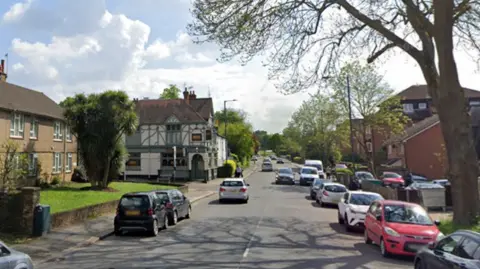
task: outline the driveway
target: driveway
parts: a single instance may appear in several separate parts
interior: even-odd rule
[[[383,268],[393,269],[413,268],[412,259],[386,259],[381,257],[378,247],[364,244],[362,233],[346,233],[342,227],[336,223],[336,208],[318,208],[314,202],[308,199],[308,188],[297,186],[280,186],[272,184],[274,177],[273,172],[255,172],[247,180],[250,185],[250,200],[248,204],[218,204],[216,194],[194,205],[192,219],[180,221],[178,225],[161,232],[154,238],[139,234],[117,237],[113,236],[88,247],[80,249],[57,261],[40,265],[38,269],[75,268],[101,269],[140,268],[216,268],[250,268],[254,269],[269,268],[284,268],[288,269],[313,268],[337,269],[358,268]],[[281,165],[273,164],[277,167],[288,166],[292,164]]]

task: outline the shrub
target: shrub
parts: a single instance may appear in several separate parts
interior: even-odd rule
[[[224,165],[226,167],[228,167],[227,173],[229,176],[233,176],[233,174],[237,167],[236,162],[233,160],[227,160]]]
[[[240,161],[240,160],[238,156],[239,155],[237,155],[233,153],[231,153],[230,156],[233,161],[235,161],[235,163],[241,162]]]
[[[86,178],[85,172],[83,168],[82,167],[78,167],[76,168],[75,168],[72,174],[71,179],[72,182],[83,183],[88,182]]]
[[[344,174],[353,175],[353,173],[350,169],[342,168],[337,168],[336,171],[337,174]]]
[[[298,156],[297,156],[293,158],[293,162],[298,163],[302,163],[302,158]]]
[[[56,176],[55,175],[52,179],[51,183],[49,184],[53,185],[57,185],[60,184],[61,180],[60,181],[60,177]]]

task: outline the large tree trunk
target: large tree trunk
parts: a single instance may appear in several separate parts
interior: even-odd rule
[[[431,72],[435,67],[434,63],[423,67],[433,101],[437,109],[445,142],[448,159],[450,177],[452,184],[454,223],[461,225],[473,224],[479,211],[478,174],[477,161],[473,139],[470,118],[467,111],[465,95],[458,78],[458,73],[453,52],[453,11],[454,5],[453,0],[434,0],[435,14],[435,32],[434,36],[437,49],[439,72],[439,76]]]
[[[108,180],[110,168],[110,165],[112,157],[110,156],[108,156],[106,160],[105,159],[103,174],[101,183],[101,187],[103,188],[107,188],[108,186]]]

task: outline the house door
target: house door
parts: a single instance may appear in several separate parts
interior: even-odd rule
[[[191,180],[204,180],[205,176],[205,167],[203,157],[199,154],[197,154],[193,156],[192,161]]]

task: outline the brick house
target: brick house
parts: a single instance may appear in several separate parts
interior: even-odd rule
[[[66,126],[62,108],[51,99],[41,92],[36,91],[6,82],[7,75],[3,72],[3,59],[0,69],[0,144],[4,144],[9,139],[18,143],[20,147],[20,151],[28,155],[29,173],[28,172],[27,184],[31,184],[39,176],[43,178],[48,174],[48,181],[57,176],[62,181],[69,181],[74,168],[77,164],[77,145],[76,138],[71,134],[70,129]],[[40,175],[38,169],[38,163],[42,170]]]

